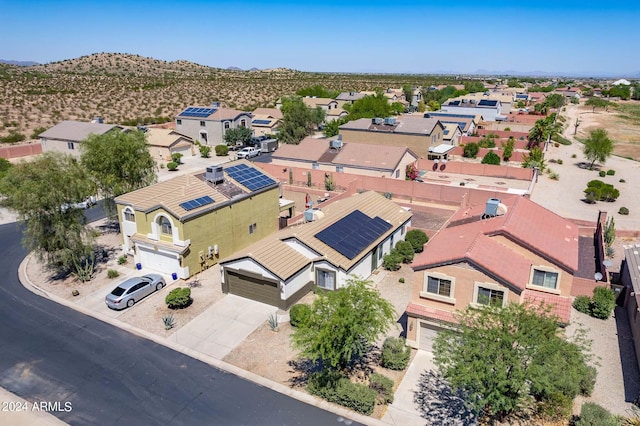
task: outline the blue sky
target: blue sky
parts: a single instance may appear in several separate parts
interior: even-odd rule
[[[132,53],[167,60],[183,59],[214,67],[266,68],[285,67],[306,71],[431,73],[441,71],[473,73],[479,70],[558,73],[586,75],[608,75],[640,77],[640,56],[637,52],[640,39],[640,2],[624,0],[597,2],[540,0],[531,5],[521,1],[385,1],[303,1],[275,0],[267,2],[251,1],[106,1],[102,2],[63,0],[56,1],[0,0],[0,59],[29,60],[43,63],[67,59],[98,52]]]

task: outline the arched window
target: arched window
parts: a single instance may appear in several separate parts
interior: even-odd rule
[[[171,223],[169,219],[163,216],[159,216],[158,223],[160,226],[161,231],[163,234],[172,235],[172,227]]]
[[[125,208],[123,211],[124,215],[124,220],[130,222],[135,222],[135,216],[134,212],[130,209],[129,208]]]

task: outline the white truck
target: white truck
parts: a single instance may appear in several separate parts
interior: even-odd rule
[[[237,152],[237,158],[240,159],[247,158],[252,158],[257,156],[261,153],[260,149],[259,149],[255,147],[246,147]]]

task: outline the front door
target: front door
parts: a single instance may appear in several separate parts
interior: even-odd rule
[[[378,266],[378,253],[379,247],[377,247],[373,250],[372,254],[371,263],[371,270],[372,274],[377,268]]]

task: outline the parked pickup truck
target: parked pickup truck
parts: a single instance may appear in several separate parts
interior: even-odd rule
[[[237,157],[238,159],[247,158],[252,158],[257,156],[260,155],[260,149],[255,147],[245,147],[237,153]]]

